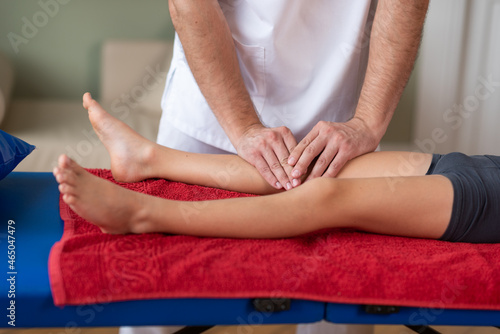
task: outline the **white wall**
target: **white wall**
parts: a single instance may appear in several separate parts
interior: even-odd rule
[[[413,142],[420,151],[445,153],[452,151],[459,151],[471,154],[500,154],[500,0],[440,0],[432,1],[425,29],[425,36],[422,43],[417,84]]]

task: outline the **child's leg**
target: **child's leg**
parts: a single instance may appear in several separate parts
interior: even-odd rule
[[[221,155],[199,154],[184,152],[168,148],[152,142],[141,136],[126,124],[108,113],[87,93],[83,98],[83,106],[89,111],[89,118],[95,131],[110,154],[111,160],[111,170],[116,180],[124,182],[135,182],[150,178],[161,178],[188,183],[227,189],[236,191],[260,194],[268,194],[279,190],[272,187],[263,179],[254,167],[235,155]]]
[[[111,167],[113,174],[118,181],[132,182],[150,178],[163,178],[188,183],[258,194],[269,194],[279,191],[267,183],[261,176],[254,167],[236,155],[211,155],[182,152],[158,145],[142,137],[125,124],[108,113],[87,93],[84,97],[84,107],[89,110],[89,118],[96,132],[110,153],[111,159]],[[378,152],[364,155],[349,162],[339,174],[337,178],[356,178],[363,177],[424,175],[430,165],[431,155],[419,153],[403,152]]]
[[[339,178],[354,178],[377,177],[417,176],[425,175],[429,168],[432,159],[432,155],[423,153],[413,152],[372,152],[358,157],[349,161],[336,177]]]
[[[253,198],[241,198],[197,203],[187,202],[168,202],[166,206],[157,202],[157,210],[152,210],[151,224],[148,228],[154,231],[202,236],[241,238],[276,238],[291,237],[327,228],[354,228],[365,231],[383,234],[427,238],[439,238],[447,228],[451,216],[453,200],[453,189],[450,181],[442,176],[423,176],[417,177],[399,178],[396,183],[386,178],[346,179],[330,179],[322,178],[311,181],[292,191],[273,195]]]
[[[350,227],[371,232],[395,235],[429,238],[439,238],[444,232],[450,219],[453,200],[453,188],[448,179],[440,175],[412,177],[345,179],[320,178],[308,182],[302,186],[291,191],[268,196],[197,202],[182,202],[165,200],[127,190],[90,174],[63,155],[55,173],[64,200],[78,214],[99,226],[103,231],[113,233],[137,233],[160,232],[215,237],[250,238],[278,238],[295,236],[325,228]]]

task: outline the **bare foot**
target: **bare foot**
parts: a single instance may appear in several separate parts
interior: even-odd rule
[[[90,93],[86,93],[83,97],[83,106],[89,111],[89,118],[94,130],[110,154],[111,162],[111,170],[114,178],[119,181],[124,182],[136,182],[151,177],[150,171],[151,161],[154,157],[154,149],[156,144],[146,139],[133,130],[126,124],[114,117],[104,110],[98,102],[92,99]]]
[[[58,167],[55,168],[53,173],[59,185],[59,190],[65,203],[80,216],[98,226],[103,232],[112,234],[143,233],[147,224],[146,215],[147,195],[141,194],[121,187],[91,174],[65,155],[61,155],[58,162]]]

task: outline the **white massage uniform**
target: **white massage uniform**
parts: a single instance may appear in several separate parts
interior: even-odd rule
[[[342,122],[349,120],[354,114],[366,68],[368,49],[368,40],[375,7],[371,0],[219,0],[220,5],[232,32],[243,78],[258,114],[264,125],[271,127],[285,126],[291,129],[297,141],[301,140],[319,120]],[[163,113],[160,123],[158,142],[163,145],[196,152],[196,144],[187,147],[182,144],[191,139],[201,145],[235,153],[234,148],[201,93],[187,63],[181,43],[176,34],[173,58],[162,100]],[[206,147],[199,150],[206,152]]]

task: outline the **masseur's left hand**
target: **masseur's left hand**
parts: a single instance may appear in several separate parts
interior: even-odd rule
[[[299,177],[305,174],[315,158],[317,159],[306,181],[320,176],[335,177],[345,164],[345,163],[354,158],[365,153],[373,151],[377,148],[380,140],[379,136],[372,131],[362,119],[356,117],[345,123],[339,123],[320,121],[292,151],[288,160],[288,164],[294,167],[291,175],[294,179],[294,187],[300,184]]]

